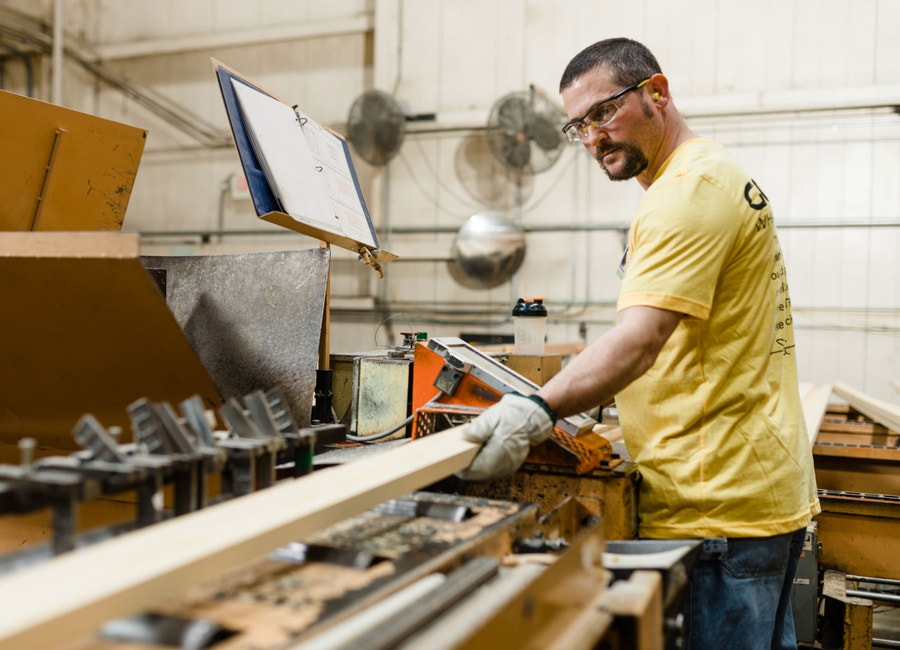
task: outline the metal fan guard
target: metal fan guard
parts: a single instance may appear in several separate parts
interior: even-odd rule
[[[561,115],[555,106],[541,95],[532,90],[509,93],[494,104],[488,122],[487,139],[490,150],[503,165],[517,172],[535,174],[550,168],[562,154],[564,139],[559,127],[562,123]]]
[[[369,163],[375,165],[383,165],[390,161],[398,152],[405,136],[405,115],[396,100],[387,93],[377,90],[369,90],[358,96],[351,106],[348,118],[348,139],[359,156]]]

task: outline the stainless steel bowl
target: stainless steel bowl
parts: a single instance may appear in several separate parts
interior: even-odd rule
[[[458,231],[453,244],[453,258],[448,264],[452,277],[463,286],[475,289],[487,289],[495,287],[509,280],[520,267],[524,259],[526,250],[524,232],[502,212],[483,212],[474,215],[468,219]]]

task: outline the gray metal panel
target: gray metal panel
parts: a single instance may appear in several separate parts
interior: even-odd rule
[[[165,269],[166,300],[197,354],[225,400],[232,397],[241,398],[250,392],[278,387],[282,389],[298,424],[308,427],[313,396],[330,255],[326,248],[308,250],[230,255],[180,257],[142,257],[147,269]]]
[[[819,579],[818,547],[817,522],[811,522],[807,529],[804,543],[803,552],[798,564],[792,587],[791,601],[797,641],[811,644],[815,641],[817,634]]]

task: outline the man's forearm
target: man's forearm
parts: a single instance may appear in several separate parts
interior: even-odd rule
[[[537,392],[561,418],[585,411],[612,400],[617,393],[646,372],[653,365],[660,350],[681,319],[680,315],[647,307],[627,310],[620,315],[619,323],[575,357],[566,367]]]

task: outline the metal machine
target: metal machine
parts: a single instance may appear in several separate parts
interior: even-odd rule
[[[240,555],[226,545],[156,578],[130,577],[142,564],[118,566],[119,548],[192,549],[190,540],[226,532],[216,521],[245,521],[246,509],[263,510],[287,487],[301,496],[306,479],[310,495],[321,493],[332,472],[389,464],[394,449],[408,454],[453,434],[445,426],[499,398],[505,391],[534,389],[535,384],[459,340],[434,340],[415,344],[412,385],[437,384],[443,398],[416,405],[414,437],[366,446],[337,445],[343,426],[299,426],[291,410],[292,399],[278,388],[223,398],[215,411],[196,395],[171,406],[168,401],[141,398],[125,406],[126,426],[107,426],[87,413],[68,432],[76,450],[60,454],[61,441],[35,458],[25,442],[20,463],[0,466],[0,499],[6,524],[25,513],[45,513],[53,520],[53,537],[7,556],[0,579],[0,597],[15,629],[0,627],[0,642],[5,647],[149,648],[154,647],[236,648],[353,647],[488,647],[516,632],[515,647],[591,647],[603,637],[614,647],[661,647],[669,593],[666,565],[655,571],[615,574],[603,568],[605,537],[633,537],[636,470],[592,431],[594,419],[582,417],[561,420],[548,450],[538,450],[514,481],[487,484],[469,494],[452,492],[452,468],[398,487],[396,495],[368,504],[356,498],[331,506],[345,515],[295,536],[283,531],[255,550],[242,546]],[[74,577],[93,571],[78,565],[96,560],[117,574],[108,595],[92,597]],[[133,516],[85,530],[84,510],[109,499],[124,501]],[[186,311],[186,334],[201,338],[205,329],[196,309]],[[207,287],[204,311],[224,317],[229,302],[211,303]],[[381,494],[377,469],[360,469],[376,487],[365,494]],[[350,452],[364,453],[365,461],[328,460]],[[207,576],[209,562],[238,558]],[[45,583],[64,604],[55,605],[42,595]],[[209,278],[210,259],[193,262]],[[330,441],[332,450],[314,457],[312,451]],[[173,584],[162,597],[155,584]],[[307,399],[316,387],[306,380]]]

